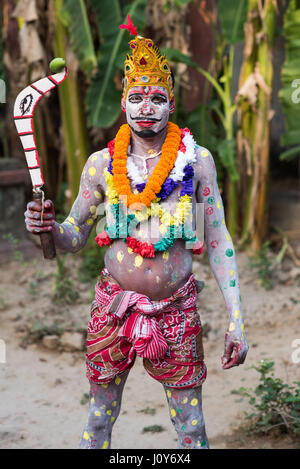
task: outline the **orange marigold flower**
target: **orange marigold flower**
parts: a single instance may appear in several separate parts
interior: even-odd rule
[[[113,179],[116,190],[118,194],[127,195],[127,205],[131,205],[134,203],[140,203],[149,206],[156,197],[156,193],[160,192],[162,186],[175,162],[181,141],[181,131],[176,124],[169,122],[167,126],[167,134],[162,149],[161,157],[153,172],[149,178],[143,191],[139,194],[133,194],[131,190],[126,168],[128,145],[129,147],[131,133],[129,125],[125,124],[121,126],[116,136],[115,143],[115,149],[113,163]]]

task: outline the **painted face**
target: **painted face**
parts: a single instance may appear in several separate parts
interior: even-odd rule
[[[163,87],[153,86],[139,86],[130,88],[125,103],[122,102],[123,109],[126,113],[127,121],[132,130],[138,135],[144,138],[152,137],[157,134],[165,128],[168,122],[170,112],[172,112],[172,107],[169,100],[167,91]]]

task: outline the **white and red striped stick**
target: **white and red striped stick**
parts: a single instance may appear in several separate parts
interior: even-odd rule
[[[35,108],[37,104],[44,95],[65,80],[67,76],[67,69],[65,66],[65,59],[57,58],[50,63],[50,70],[53,72],[58,72],[39,80],[28,86],[19,93],[16,99],[14,107],[14,119],[18,134],[25,152],[26,159],[32,181],[33,189],[33,197],[38,204],[39,202],[41,209],[41,222],[43,222],[44,204],[44,193],[41,187],[45,184],[40,166],[38,151],[34,134],[33,119]],[[45,232],[40,234],[41,243],[45,259],[53,259],[56,255],[55,245],[52,232]]]
[[[40,166],[39,157],[34,134],[33,121],[33,117],[36,105],[44,95],[65,80],[67,73],[67,69],[65,66],[62,71],[53,75],[43,78],[28,86],[19,93],[16,99],[14,107],[14,119],[18,134],[21,140],[24,150],[34,190],[44,186],[44,181]]]

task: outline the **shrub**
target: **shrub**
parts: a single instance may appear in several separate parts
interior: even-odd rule
[[[248,421],[247,431],[258,434],[265,434],[276,429],[276,433],[287,433],[300,435],[300,382],[295,382],[291,385],[286,384],[279,378],[275,378],[273,372],[274,362],[266,359],[260,361],[258,365],[253,367],[260,375],[260,383],[254,390],[241,387],[237,393],[249,399],[249,403],[252,408],[252,412],[245,414]]]

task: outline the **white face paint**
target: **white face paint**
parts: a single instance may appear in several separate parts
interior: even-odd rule
[[[170,103],[166,89],[158,86],[137,86],[130,89],[127,96],[125,106],[127,121],[129,125],[135,133],[145,138],[150,137],[158,133],[166,127],[169,120],[170,110]]]

